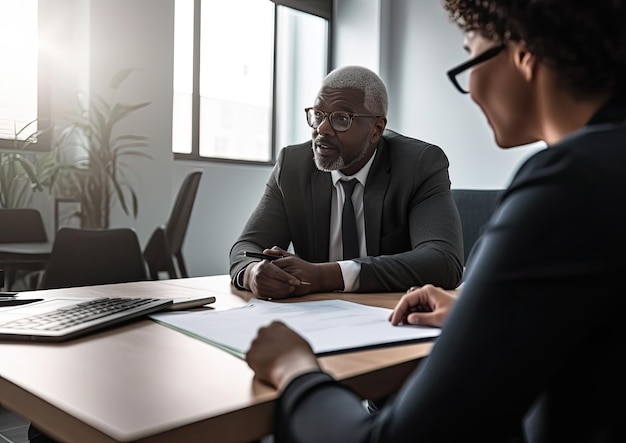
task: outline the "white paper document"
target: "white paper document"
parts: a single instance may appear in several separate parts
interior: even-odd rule
[[[280,303],[253,299],[245,306],[222,311],[172,312],[152,314],[150,318],[177,330],[208,342],[243,358],[260,327],[268,325],[275,320],[280,320],[307,340],[317,355],[381,345],[435,338],[442,330],[435,328],[405,325],[401,326],[392,326],[388,319],[392,309],[368,306],[341,300]]]

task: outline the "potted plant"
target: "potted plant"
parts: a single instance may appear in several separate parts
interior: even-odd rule
[[[71,114],[67,117],[67,125],[59,131],[53,150],[54,162],[48,173],[48,185],[55,196],[79,202],[79,208],[74,215],[79,218],[81,227],[88,228],[108,228],[110,223],[110,209],[118,201],[126,215],[137,217],[138,205],[137,196],[128,179],[128,165],[123,161],[130,156],[151,157],[140,149],[148,147],[147,137],[129,134],[117,135],[116,125],[135,111],[148,106],[150,102],[131,104],[124,104],[114,98],[107,100],[96,94],[78,94],[79,112]],[[122,69],[115,74],[109,85],[114,97],[118,89],[131,73],[133,69]]]
[[[18,208],[27,207],[31,200],[34,192],[40,192],[44,190],[41,179],[44,174],[44,163],[40,157],[45,154],[34,152],[28,152],[27,148],[36,141],[38,136],[43,133],[43,130],[36,131],[26,137],[21,136],[37,121],[34,120],[15,132],[13,150],[9,151],[0,151],[0,208]]]

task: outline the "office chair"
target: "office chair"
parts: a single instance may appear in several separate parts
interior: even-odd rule
[[[136,232],[130,228],[100,229],[82,229],[65,227],[58,230],[53,245],[51,255],[40,285],[40,289],[48,289],[68,287],[118,283],[147,280],[146,268],[138,238]]]
[[[188,174],[183,181],[170,214],[168,221],[155,229],[144,250],[144,257],[148,266],[149,275],[152,280],[159,280],[159,272],[167,272],[169,278],[187,278],[188,274],[182,253],[182,248],[202,173],[202,171],[195,171]]]
[[[466,261],[475,242],[480,235],[484,225],[490,218],[501,196],[504,191],[499,189],[492,190],[480,189],[452,189],[452,194],[459,212],[462,226],[464,251],[464,260]]]
[[[2,208],[0,211],[0,243],[44,243],[48,242],[45,226],[40,211],[30,208]],[[7,290],[11,290],[13,285],[21,272],[29,272],[43,269],[45,263],[38,259],[33,259],[25,256],[20,258],[15,257],[5,260],[0,257],[0,269],[4,271],[4,285]]]

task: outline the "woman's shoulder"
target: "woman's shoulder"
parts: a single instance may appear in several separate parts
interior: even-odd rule
[[[535,176],[539,175],[545,177],[575,174],[580,178],[587,177],[596,182],[603,179],[600,175],[607,179],[616,174],[622,175],[626,181],[626,130],[626,126],[600,125],[587,127],[566,137],[558,143],[537,152],[528,158],[519,169],[515,177]]]

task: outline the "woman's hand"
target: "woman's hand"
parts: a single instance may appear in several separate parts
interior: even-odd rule
[[[259,379],[272,386],[281,390],[294,378],[301,373],[319,370],[319,366],[311,347],[306,340],[289,328],[282,322],[274,321],[268,326],[260,328],[246,355],[246,361]]]
[[[439,327],[442,326],[456,300],[456,296],[438,287],[431,285],[426,285],[422,287],[412,287],[407,292],[399,301],[390,316],[389,321],[395,326],[401,324],[406,324]]]

